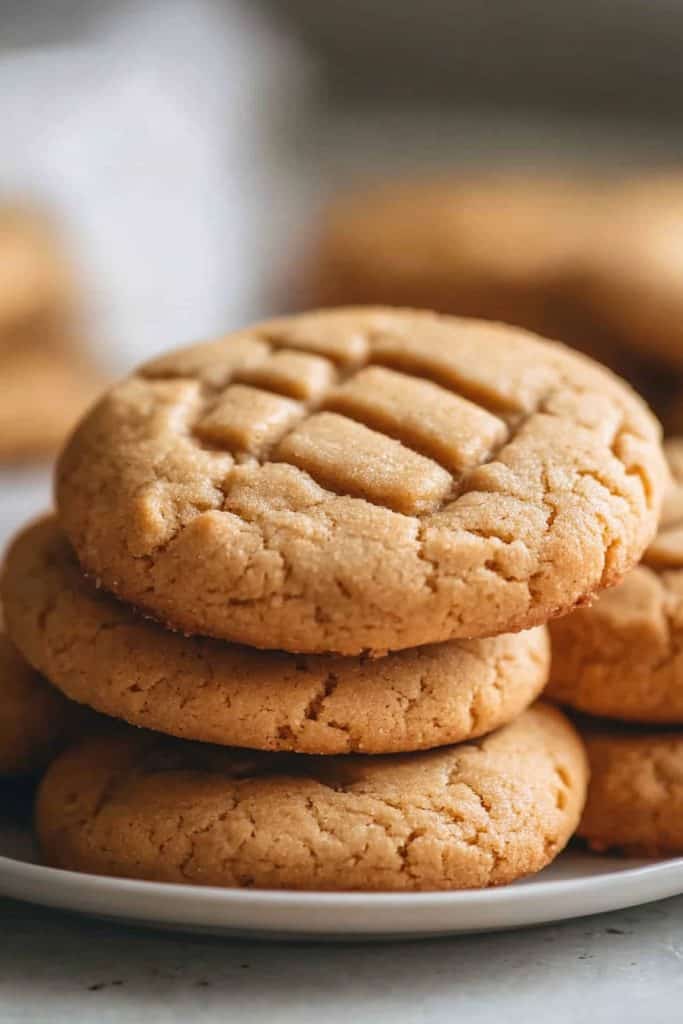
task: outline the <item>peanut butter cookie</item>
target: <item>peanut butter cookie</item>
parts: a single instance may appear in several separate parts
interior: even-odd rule
[[[659,731],[592,724],[581,729],[587,748],[591,775],[586,805],[578,832],[596,852],[614,851],[633,856],[648,856],[683,854],[683,732]]]
[[[545,867],[562,849],[577,825],[584,802],[587,779],[585,754],[577,733],[557,710],[538,705],[522,714],[515,722],[479,741],[427,752],[379,757],[347,756],[332,758],[240,752],[164,738],[152,733],[131,730],[85,742],[54,761],[40,787],[35,820],[45,859],[54,866],[99,874],[204,885],[330,890],[418,890],[465,889],[504,884]]]
[[[405,648],[456,638],[473,638],[528,628],[571,609],[618,580],[636,563],[654,535],[666,474],[656,421],[625,384],[586,358],[516,329],[413,311],[357,309],[315,313],[271,322],[157,359],[114,388],[80,425],[61,457],[56,485],[60,519],[83,567],[108,589],[174,628],[279,650],[349,654]]]
[[[457,742],[482,735],[512,720],[539,694],[547,678],[550,656],[546,628],[483,640],[457,641],[393,653],[382,659],[292,655],[257,650],[203,638],[185,638],[168,632],[87,582],[55,520],[47,520],[27,528],[9,550],[2,585],[8,630],[29,661],[72,699],[129,722],[188,739],[228,745],[323,754],[350,752],[383,753],[417,750]]]
[[[4,634],[0,630],[0,702],[2,709],[0,716],[0,776],[32,776],[41,771],[49,761],[67,742],[78,734],[87,717],[84,710],[68,701],[25,662]]]
[[[659,533],[645,554],[642,564],[632,571],[620,585],[600,596],[594,604],[552,624],[553,655],[549,696],[576,709],[598,716],[639,722],[683,724],[683,439],[672,439],[664,445],[674,482],[665,499]]]

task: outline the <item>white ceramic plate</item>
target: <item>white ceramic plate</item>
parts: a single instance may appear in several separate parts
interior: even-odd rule
[[[27,829],[0,824],[0,894],[54,908],[152,927],[266,938],[348,940],[356,939],[405,938],[522,927],[625,908],[683,892],[683,858],[649,861],[622,860],[595,857],[579,852],[566,852],[553,865],[535,877],[504,888],[469,892],[408,894],[310,893],[238,890],[152,883],[93,876],[46,868],[39,864]]]

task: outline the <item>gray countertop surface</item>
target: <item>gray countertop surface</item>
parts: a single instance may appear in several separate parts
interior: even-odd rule
[[[371,944],[281,944],[145,931],[60,914],[0,900],[0,1021],[15,1024],[70,1021],[125,1022],[268,1022],[272,1024],[400,1021],[409,1024],[461,1020],[470,1024],[539,1020],[547,1024],[585,1020],[592,1022],[669,1022],[681,1019],[683,995],[683,896],[634,909],[530,930],[414,942]]]

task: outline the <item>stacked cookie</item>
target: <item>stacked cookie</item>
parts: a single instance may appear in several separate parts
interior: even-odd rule
[[[604,594],[590,607],[552,625],[553,665],[549,693],[555,700],[596,719],[584,718],[581,723],[592,767],[589,797],[579,831],[596,851],[616,849],[635,854],[683,853],[683,613],[683,439],[672,439],[664,446],[674,482],[665,500],[659,532],[639,565],[619,586]]]
[[[56,689],[48,684],[19,654],[4,634],[0,632],[0,695],[2,706],[0,721],[0,778],[29,778],[42,772],[52,758],[78,736],[83,728],[88,728],[88,714],[85,709],[69,701]]]
[[[81,351],[77,339],[76,290],[65,255],[51,226],[37,212],[13,206],[0,206],[0,461],[21,459],[48,454],[55,450],[88,403],[95,397],[100,382]]]
[[[113,725],[56,758],[41,785],[36,816],[40,841],[48,862],[77,870],[206,884],[338,889],[441,889],[502,884],[544,867],[568,841],[582,812],[587,777],[583,745],[560,711],[532,702],[546,683],[549,655],[545,624],[617,581],[637,563],[655,532],[666,475],[656,422],[626,386],[591,361],[516,329],[410,311],[356,308],[277,320],[157,359],[114,388],[83,421],[61,456],[57,477],[58,517],[31,526],[12,544],[1,585],[8,633],[26,660],[69,698],[130,725]]]

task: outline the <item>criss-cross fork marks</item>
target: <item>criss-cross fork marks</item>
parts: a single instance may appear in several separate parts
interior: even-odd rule
[[[275,332],[210,343],[151,364],[144,371],[148,377],[191,376],[200,379],[205,391],[205,403],[193,427],[193,436],[203,445],[232,453],[238,461],[285,462],[309,474],[319,485],[335,493],[353,495],[406,515],[423,515],[440,509],[454,496],[464,475],[492,459],[512,438],[516,427],[537,410],[557,379],[552,366],[539,361],[531,367],[514,352],[497,346],[481,360],[482,338],[467,339],[457,352],[429,336],[414,340],[379,331],[315,330],[304,322],[279,335]]]

